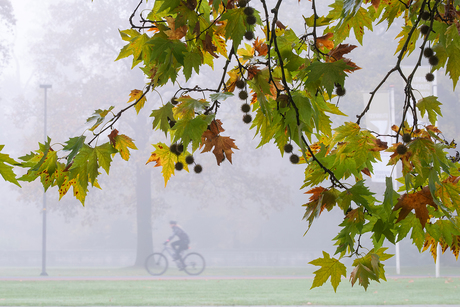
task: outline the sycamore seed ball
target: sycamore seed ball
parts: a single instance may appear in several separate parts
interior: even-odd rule
[[[429,11],[425,11],[421,14],[421,18],[424,20],[426,20],[430,19],[431,14],[430,13]]]
[[[345,88],[344,88],[340,86],[336,88],[336,95],[339,96],[343,96],[347,93],[346,92]]]
[[[299,156],[295,154],[292,154],[290,157],[290,162],[294,164],[297,164],[300,160]]]
[[[181,171],[183,168],[183,164],[182,162],[178,162],[175,164],[175,168],[177,171]]]
[[[176,97],[174,97],[171,99],[171,103],[174,105],[177,105],[179,101],[178,101]]]
[[[405,143],[409,143],[410,142],[412,138],[410,134],[409,133],[405,133],[404,135],[403,133],[402,139]]]
[[[236,81],[235,84],[237,88],[242,89],[245,87],[245,81],[241,79],[240,79]]]
[[[403,155],[406,154],[407,150],[407,149],[406,145],[402,144],[399,144],[396,149],[396,151],[399,155]]]
[[[242,8],[240,7],[244,7],[246,6],[248,1],[246,0],[239,0],[238,3],[238,7]]]
[[[423,24],[420,28],[421,33],[424,35],[428,34],[430,30],[430,27],[429,26],[424,24],[424,26]]]
[[[185,159],[185,160],[187,164],[191,164],[194,163],[194,157],[192,155],[188,155]]]
[[[250,112],[250,105],[246,103],[242,105],[241,108],[242,112],[246,113]]]
[[[428,58],[434,55],[434,52],[432,48],[428,47],[426,48],[425,48],[423,53],[426,58]]]
[[[439,63],[439,60],[437,56],[435,55],[434,55],[430,57],[429,60],[430,65],[435,66]]]
[[[284,147],[284,151],[287,153],[291,153],[293,149],[293,146],[292,145],[288,143],[289,144],[285,144]]]
[[[239,98],[242,100],[246,100],[248,97],[248,93],[246,91],[243,91],[239,92]]]
[[[434,74],[432,73],[427,73],[425,77],[427,78],[425,79],[429,82],[432,82],[434,79]]]
[[[250,16],[252,16],[254,13],[254,8],[250,7],[245,7],[243,11],[245,15]]]
[[[195,174],[196,172],[197,174],[202,172],[202,166],[198,164],[194,167]]]
[[[248,40],[253,40],[254,38],[254,33],[251,31],[247,31],[244,35],[245,39]]]
[[[253,25],[255,24],[257,20],[255,16],[254,15],[250,15],[246,17],[246,21],[249,25]]]
[[[243,122],[247,124],[249,124],[252,120],[252,116],[249,114],[245,114],[243,117]]]

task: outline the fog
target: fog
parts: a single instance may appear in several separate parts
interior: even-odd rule
[[[162,133],[151,129],[150,111],[171,99],[175,91],[172,85],[148,94],[146,106],[137,116],[133,110],[124,114],[115,128],[134,139],[139,150],[132,150],[129,163],[115,157],[109,176],[104,173],[99,176],[100,189],[91,188],[84,207],[69,193],[59,202],[57,188],[51,188],[46,194],[46,246],[48,267],[126,267],[141,263],[147,253],[161,250],[164,242],[171,234],[169,220],[176,220],[191,237],[191,249],[204,255],[209,266],[312,267],[307,263],[320,256],[323,249],[333,255],[335,251],[332,240],[339,230],[343,212],[338,209],[323,213],[306,234],[308,223],[302,219],[309,196],[301,188],[304,176],[302,165],[292,165],[286,156],[282,158],[273,143],[257,149],[259,141],[241,120],[238,98],[226,100],[218,114],[223,123],[223,135],[232,137],[239,149],[234,151],[232,164],[225,160],[219,167],[213,155],[195,153],[195,160],[203,166],[202,174],[176,172],[165,188],[161,169],[145,163],[154,149],[151,144],[161,142],[170,143]],[[6,145],[2,152],[7,153],[15,159],[38,148],[38,142],[44,141],[44,90],[39,84],[51,84],[52,88],[47,91],[47,134],[58,149],[70,137],[79,136],[87,130],[86,120],[95,110],[115,106],[115,110],[124,109],[132,89],[142,89],[145,81],[138,68],[131,70],[130,59],[114,62],[123,43],[117,31],[129,28],[128,19],[138,1],[104,0],[89,1],[24,0],[12,2],[16,23],[10,36],[5,38],[12,49],[12,56],[0,75],[0,144]],[[39,274],[42,259],[43,189],[38,183],[22,183],[22,189],[0,180],[1,203],[0,226],[0,267],[34,267]],[[349,55],[363,69],[352,74],[347,82],[347,94],[339,104],[354,114],[360,113],[364,105],[362,93],[370,91],[394,62],[386,53],[387,48],[395,49],[397,42],[387,40],[394,33],[384,34],[383,26],[364,39],[377,42],[372,49],[357,49]],[[401,266],[435,266],[428,252],[420,255],[408,239],[401,243]],[[446,120],[439,125],[447,139],[458,138],[458,125],[453,112],[443,111]],[[455,110],[459,93],[449,94],[450,81],[444,80],[446,91],[441,91],[443,83],[438,81],[441,102]],[[221,73],[217,60],[216,71],[208,70],[192,79],[189,83],[214,84]],[[291,21],[288,11],[299,10],[306,16],[311,14],[306,5],[291,1],[281,16],[281,21]],[[458,265],[449,254],[441,257],[441,265]],[[301,33],[303,26],[283,22]],[[384,183],[372,183],[374,188],[384,190]],[[351,118],[338,118],[333,121],[338,124]],[[394,267],[395,261],[391,258],[386,265]],[[392,254],[395,247],[385,244]],[[396,100],[403,94],[395,92]]]

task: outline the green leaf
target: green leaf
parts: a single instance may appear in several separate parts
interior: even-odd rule
[[[0,153],[0,175],[2,176],[4,180],[15,184],[20,187],[21,187],[19,183],[16,178],[16,174],[13,172],[13,168],[12,164],[13,165],[19,164],[16,161],[11,158],[10,158],[8,154]],[[0,145],[0,151],[3,149],[5,145]]]
[[[442,116],[440,106],[441,105],[443,105],[438,101],[436,96],[430,96],[423,98],[417,102],[416,106],[420,111],[422,118],[427,112],[429,120],[432,125],[436,125],[438,115]]]
[[[305,83],[306,87],[312,86],[315,90],[321,88],[319,87],[324,87],[329,96],[331,96],[336,84],[343,84],[345,79],[347,75],[345,71],[352,69],[344,60],[334,62],[330,63],[325,63],[317,61],[310,64],[307,68],[307,79]]]
[[[244,8],[239,8],[235,9],[231,9],[226,12],[219,18],[223,21],[228,20],[226,29],[225,34],[226,39],[233,39],[233,48],[237,49],[240,44],[245,33],[247,28],[246,17],[244,13]]]
[[[153,129],[158,129],[162,130],[166,134],[170,128],[170,121],[175,119],[174,118],[173,111],[174,106],[170,103],[166,103],[168,104],[164,105],[158,109],[154,110],[152,110],[150,117],[154,117],[153,124]]]
[[[86,138],[87,137],[82,135],[82,136],[69,139],[66,143],[67,145],[63,147],[64,152],[65,151],[71,151],[69,155],[67,157],[67,162],[66,166],[68,166],[73,160],[75,156],[79,151],[83,145]]]
[[[210,94],[210,97],[213,102],[216,101],[223,101],[230,97],[233,97],[234,95],[233,93],[229,92],[220,92],[218,93]]]
[[[118,152],[117,151],[109,142],[108,142],[96,147],[95,148],[95,152],[97,156],[97,160],[98,160],[100,166],[105,170],[108,175],[109,173],[110,165],[112,161],[112,155]]]
[[[316,266],[320,266],[321,268],[314,272],[315,275],[311,289],[321,286],[331,277],[331,283],[333,287],[335,292],[338,286],[341,281],[341,276],[346,277],[346,269],[345,265],[338,260],[329,256],[329,254],[323,251],[323,258],[319,258],[314,260],[308,263]]]
[[[183,148],[187,148],[189,143],[192,142],[192,151],[194,152],[199,146],[201,142],[202,138],[203,132],[207,130],[208,125],[211,123],[214,118],[214,115],[200,115],[192,119],[184,119],[178,120],[173,128],[175,130],[173,142],[177,142],[182,139]]]
[[[188,80],[189,80],[192,74],[192,70],[193,68],[198,75],[199,72],[199,68],[202,63],[202,57],[201,53],[197,52],[187,52],[185,53],[184,62],[184,75],[187,81]]]

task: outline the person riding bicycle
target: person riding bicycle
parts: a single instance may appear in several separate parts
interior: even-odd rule
[[[166,244],[176,236],[179,238],[175,241],[171,243],[171,247],[173,248],[175,252],[174,259],[176,260],[180,259],[180,253],[185,250],[189,248],[190,239],[186,232],[179,226],[178,226],[176,221],[170,221],[170,225],[173,231],[173,233],[164,244]]]

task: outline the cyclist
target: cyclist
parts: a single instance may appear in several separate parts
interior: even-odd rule
[[[174,260],[178,260],[181,259],[180,254],[183,251],[189,248],[190,239],[186,232],[178,225],[176,221],[170,221],[170,225],[173,231],[173,233],[164,244],[166,244],[176,236],[179,238],[175,241],[171,243],[171,247],[174,249],[175,253],[174,257],[173,255]]]

